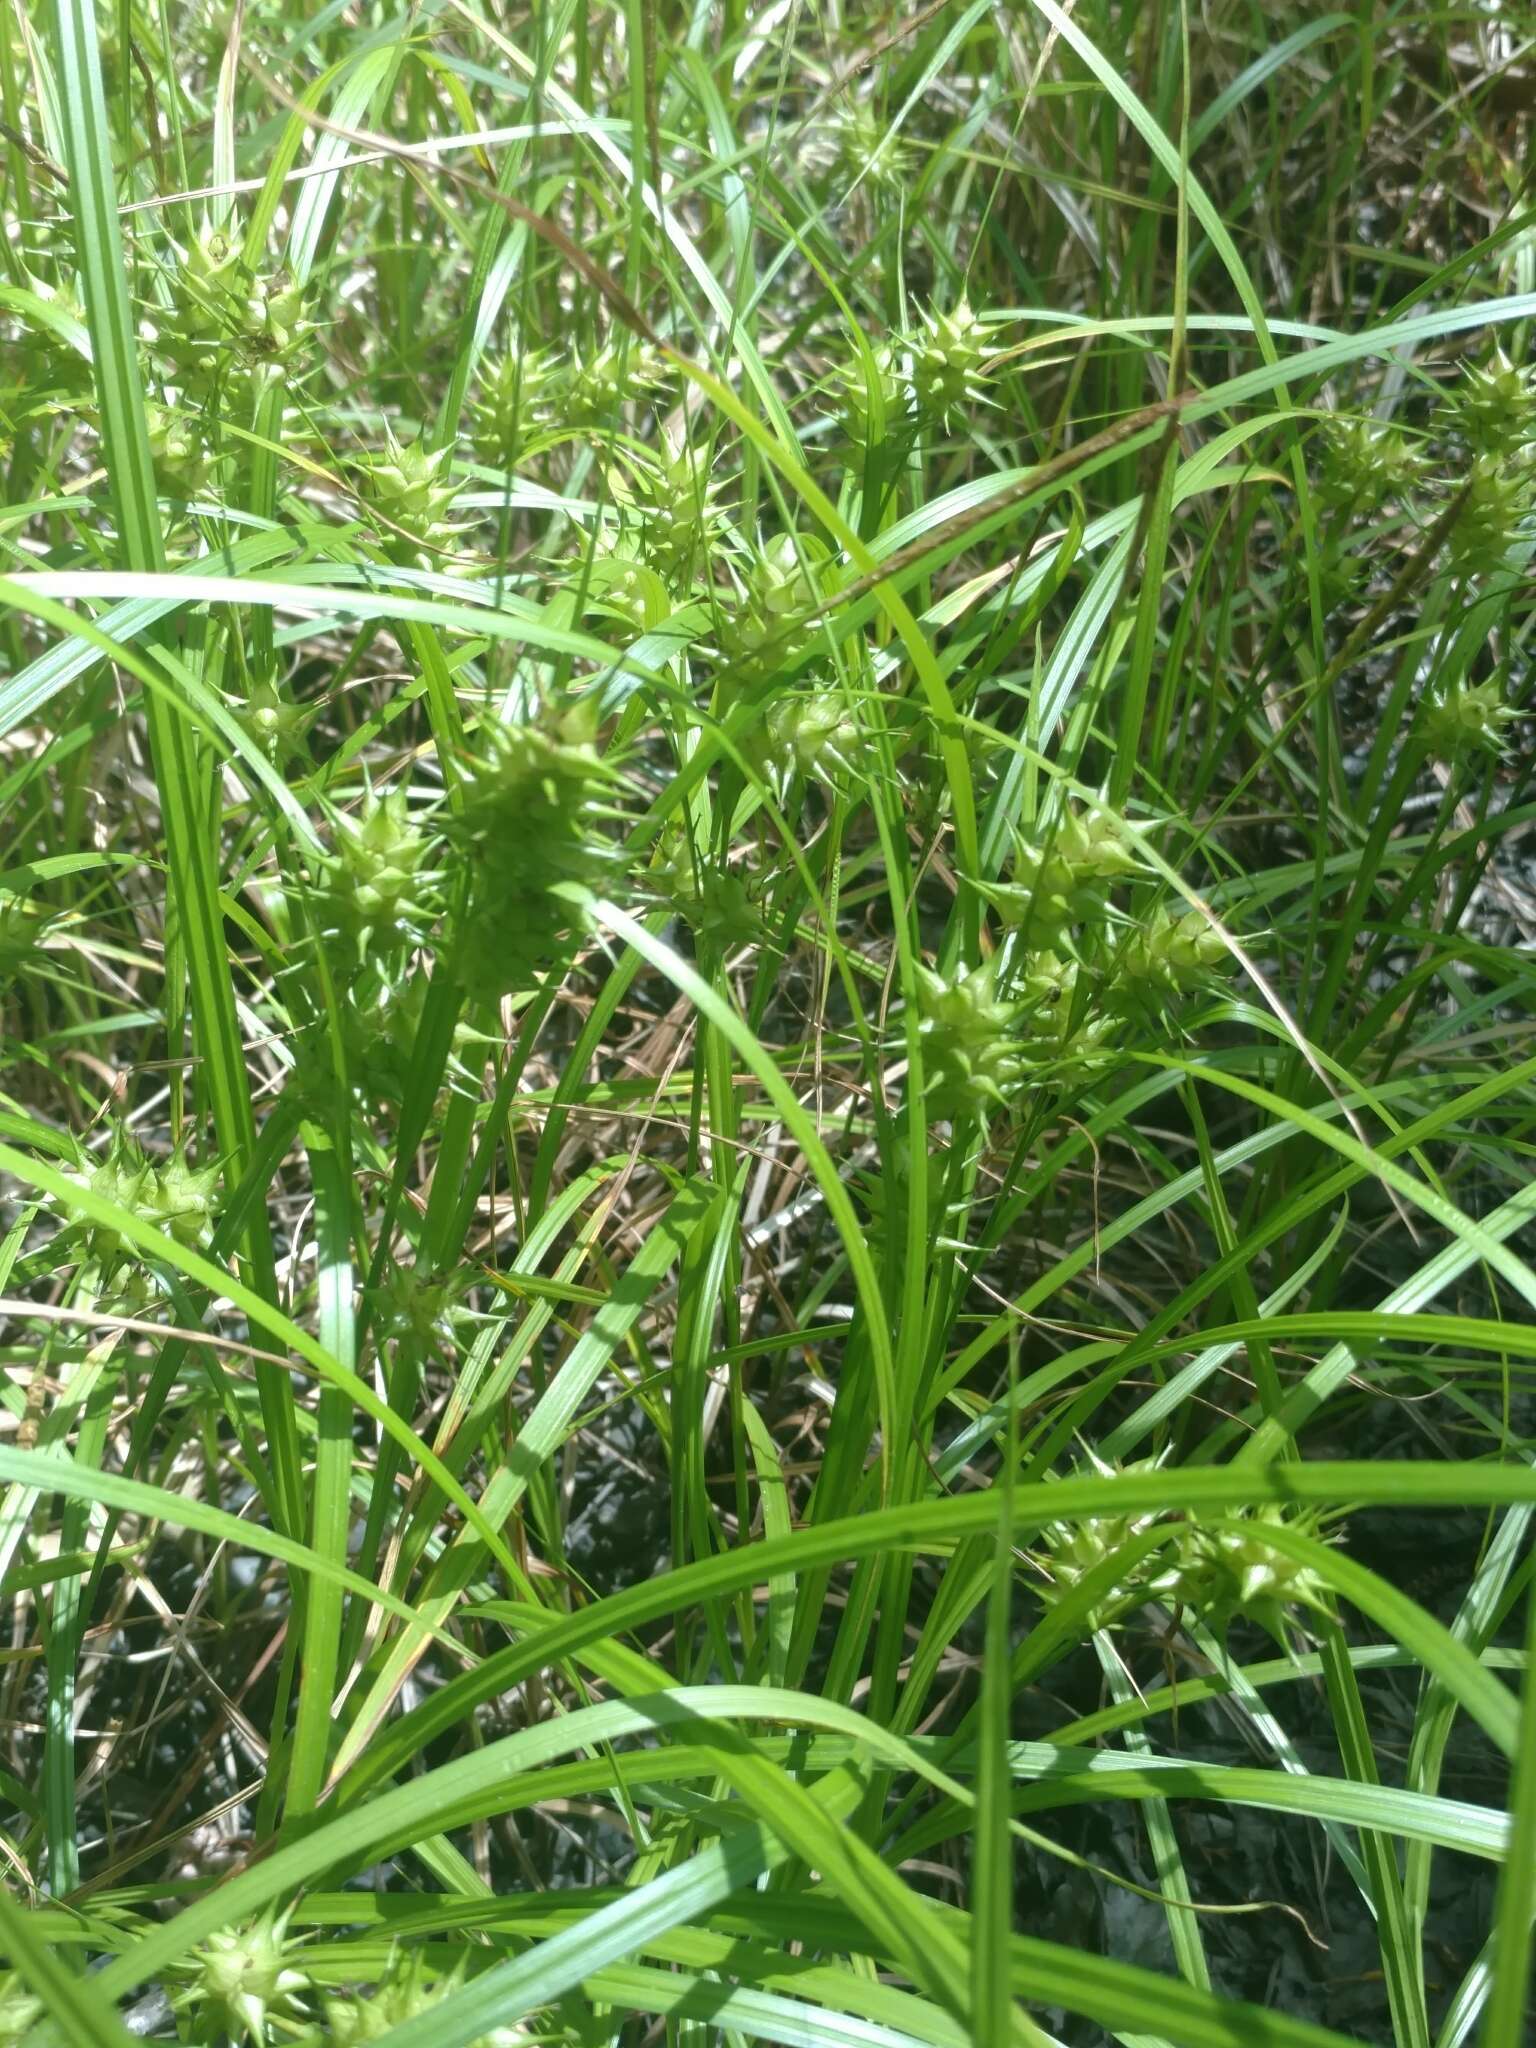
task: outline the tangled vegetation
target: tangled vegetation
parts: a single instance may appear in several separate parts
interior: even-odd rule
[[[1521,2048],[1536,1897],[1536,1471],[1533,552],[1536,548],[1536,47],[1518,9],[1136,4],[377,0],[20,0],[0,18],[0,822],[0,1584],[0,2046],[641,2043],[923,2048]]]

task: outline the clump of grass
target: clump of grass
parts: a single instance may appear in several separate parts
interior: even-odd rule
[[[1531,560],[1536,534],[1528,61],[1500,17],[939,6],[900,16],[719,7],[113,8],[56,0],[0,27],[6,278],[0,286],[0,816],[3,1708],[0,2042],[400,2043],[844,2041],[1518,2048],[1536,1876],[1531,1325]]]

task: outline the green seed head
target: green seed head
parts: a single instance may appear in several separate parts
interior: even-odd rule
[[[1317,489],[1322,502],[1333,509],[1367,515],[1389,502],[1404,499],[1423,479],[1423,464],[1417,451],[1397,429],[1366,418],[1335,416],[1324,422],[1321,434],[1322,457]]]
[[[1119,818],[1108,810],[1096,808],[1084,813],[1069,811],[1039,840],[1016,839],[1012,877],[1008,883],[987,885],[984,892],[1007,924],[1025,930],[1035,942],[1048,944],[1071,927],[1101,914],[1108,892],[1116,881],[1142,871],[1142,863]]]
[[[258,742],[269,759],[280,764],[291,758],[301,747],[304,734],[314,715],[313,710],[294,703],[277,683],[265,678],[253,684],[248,700],[236,709],[242,721]]]
[[[462,1986],[466,1974],[463,1964],[434,1980],[429,1975],[425,1956],[417,1951],[409,1954],[396,1951],[382,1980],[369,1991],[325,2000],[326,2029],[323,2038],[330,2048],[364,2048],[387,2037],[395,2029],[425,2015]],[[521,2028],[497,2027],[475,2037],[468,2048],[522,2048],[528,2037]],[[318,2048],[322,2036],[304,2036],[303,2048],[312,2040]]]
[[[358,497],[380,516],[381,545],[390,558],[406,566],[431,567],[454,548],[466,528],[448,516],[462,488],[450,473],[453,451],[448,445],[430,452],[418,439],[401,445],[391,436],[386,454],[366,459],[357,469]]]
[[[939,314],[930,311],[924,315],[924,330],[912,341],[912,384],[918,410],[926,419],[947,423],[952,412],[985,400],[986,379],[982,368],[986,354],[986,330],[963,299],[951,313]]]
[[[353,977],[343,996],[339,1020],[347,1079],[367,1108],[402,1101],[419,1075],[418,1049],[430,978],[424,971],[408,971],[398,954],[375,959],[374,971],[366,977]],[[326,1032],[319,1029],[306,1033],[298,1044],[299,1068],[295,1083],[304,1098],[328,1109],[334,1105],[336,1084],[333,1052]],[[454,1028],[454,1055],[461,1054],[469,1041],[472,1028],[463,1022]]]
[[[779,533],[760,549],[746,580],[745,600],[738,612],[722,626],[720,638],[721,665],[733,691],[748,691],[781,673],[791,672],[803,665],[815,643],[815,627],[801,616],[813,610],[818,601],[817,571],[826,553],[810,537]]]
[[[519,458],[528,439],[546,423],[550,402],[561,378],[551,356],[542,349],[512,348],[483,366],[478,397],[473,410],[474,441],[477,453],[491,466],[510,469]]]
[[[148,402],[145,407],[146,424],[157,482],[172,496],[189,500],[204,493],[221,463],[205,443],[197,416],[186,411]]]
[[[1052,1524],[1043,1531],[1043,1545],[1034,1558],[1043,1580],[1043,1596],[1050,1607],[1073,1595],[1092,1574],[1101,1570],[1154,1519],[1150,1515],[1139,1519],[1124,1517],[1090,1517],[1076,1522]],[[1151,1597],[1137,1567],[1129,1567],[1115,1575],[1089,1606],[1081,1624],[1092,1632],[1108,1626],[1130,1606]]]
[[[215,1932],[196,1953],[197,1975],[182,2001],[207,2006],[225,2030],[238,2042],[251,2042],[262,2048],[275,2037],[269,2032],[269,2021],[300,2021],[304,2014],[297,1995],[310,1987],[308,1973],[291,1965],[292,1946],[286,1942],[287,1913],[268,1913],[246,1927]]]
[[[837,690],[792,694],[772,705],[764,725],[772,762],[780,769],[788,768],[833,787],[844,787],[857,772],[863,753],[862,733],[844,695]]]
[[[247,265],[234,238],[223,228],[206,224],[169,278],[170,309],[155,312],[156,346],[169,361],[171,380],[201,403],[214,385],[236,377],[244,379],[252,399],[274,378],[294,379],[295,367],[318,327],[306,314],[304,293],[284,271],[258,272]]]
[[[425,1955],[421,1951],[397,1952],[392,1956],[385,1977],[367,1993],[325,2000],[325,2014],[331,2048],[361,2048],[384,2039],[392,2030],[427,2013],[462,1982],[463,1968],[434,1981],[427,1974]]]
[[[86,411],[93,405],[94,391],[89,340],[83,303],[72,287],[54,287],[35,279],[30,286],[39,308],[22,312],[23,330],[16,353],[22,377],[21,391],[37,410],[47,412]]]
[[[891,345],[883,342],[872,349],[873,375],[861,355],[844,364],[835,381],[839,413],[850,443],[861,449],[907,426],[911,416],[911,391]]]
[[[73,1177],[92,1194],[153,1225],[190,1248],[209,1241],[218,1209],[218,1193],[223,1166],[217,1159],[200,1168],[192,1168],[188,1158],[188,1138],[184,1136],[164,1166],[153,1165],[121,1122],[104,1157]],[[103,1261],[126,1249],[118,1230],[86,1220],[91,1255]],[[80,1213],[64,1205],[72,1220]]]
[[[720,662],[723,676],[732,692],[749,692],[778,674],[798,669],[805,662],[813,646],[810,633],[748,610],[722,623],[720,635]]]
[[[1498,680],[1491,679],[1479,685],[1457,683],[1425,703],[1420,715],[1421,732],[1431,752],[1447,762],[1480,752],[1505,753],[1506,747],[1505,730],[1518,721],[1519,713],[1504,704]]]
[[[1176,915],[1161,906],[1134,934],[1120,952],[1118,964],[1123,981],[1133,990],[1164,996],[1188,992],[1208,984],[1227,957],[1227,948],[1220,934],[1196,911]]]
[[[737,869],[716,867],[703,853],[696,865],[685,830],[676,826],[663,837],[645,880],[646,888],[685,919],[697,936],[727,950],[761,937],[763,925],[750,880]]]
[[[598,426],[610,423],[624,405],[649,399],[666,377],[665,361],[653,346],[625,337],[607,342],[586,359],[573,354],[564,390],[560,397],[559,411],[567,425]]]
[[[952,978],[921,969],[919,1026],[930,1107],[935,1115],[985,1114],[1006,1107],[1022,1086],[1030,1069],[1023,1045],[1024,1004],[998,997],[996,960]]]
[[[254,386],[283,377],[292,378],[295,363],[317,330],[317,323],[307,317],[304,293],[285,272],[247,274],[239,311],[238,348]]]
[[[1173,1599],[1201,1612],[1219,1632],[1240,1614],[1257,1622],[1282,1641],[1286,1614],[1299,1607],[1326,1614],[1332,1608],[1327,1582],[1311,1567],[1269,1542],[1267,1531],[1289,1529],[1316,1538],[1322,1527],[1319,1515],[1293,1512],[1277,1505],[1264,1505],[1230,1514],[1227,1527],[1209,1527],[1193,1517],[1185,1523],[1177,1555]]]
[[[187,1141],[184,1137],[165,1166],[151,1172],[143,1204],[146,1213],[180,1243],[189,1248],[204,1244],[211,1238],[218,1205],[217,1194],[223,1169],[217,1160],[201,1168],[192,1169],[187,1157]]]
[[[1452,568],[1465,575],[1488,574],[1502,568],[1536,505],[1536,467],[1512,464],[1503,455],[1484,453],[1475,458],[1468,473],[1465,499],[1447,542]]]
[[[673,587],[688,586],[707,561],[721,522],[714,487],[699,461],[686,449],[676,456],[667,458],[645,475],[638,495],[642,511],[641,544],[647,562]]]
[[[74,1176],[90,1193],[135,1216],[147,1209],[154,1195],[153,1172],[146,1157],[124,1123],[118,1123],[105,1156],[87,1170]],[[86,1220],[90,1255],[105,1262],[126,1248],[123,1240],[116,1228]]]
[[[632,634],[640,634],[669,616],[673,607],[667,588],[655,569],[640,558],[645,544],[640,534],[627,531],[614,534],[610,528],[608,537],[599,543],[600,550],[591,561],[586,571],[589,600],[597,611],[617,621]]]
[[[211,377],[219,369],[235,330],[233,312],[241,294],[241,269],[235,244],[224,229],[205,223],[170,280],[173,309],[167,337],[178,369],[188,376]]]
[[[810,607],[817,601],[818,589],[816,573],[826,553],[812,537],[781,532],[763,545],[748,577],[748,600],[752,607],[767,617],[783,619]]]
[[[366,945],[370,938],[418,940],[432,916],[431,893],[435,876],[426,867],[427,836],[410,821],[404,789],[369,801],[356,819],[337,817],[334,828],[336,857],[330,871],[331,894],[340,922]]]
[[[1109,1625],[1128,1608],[1155,1598],[1171,1607],[1193,1608],[1221,1633],[1239,1613],[1260,1623],[1282,1640],[1285,1617],[1298,1607],[1327,1612],[1331,1598],[1322,1576],[1275,1545],[1268,1532],[1289,1529],[1316,1538],[1323,1522],[1318,1514],[1267,1505],[1221,1517],[1222,1527],[1181,1512],[1174,1505],[1127,1515],[1098,1517],[1047,1525],[1034,1560],[1045,1581],[1044,1598],[1052,1605],[1076,1590],[1091,1573],[1109,1565],[1119,1551],[1155,1529],[1166,1528],[1169,1542],[1136,1561],[1121,1560],[1091,1605],[1086,1624],[1094,1629]],[[1094,1470],[1102,1477],[1117,1469],[1142,1472],[1157,1469],[1146,1461],[1118,1469],[1094,1459]]]
[[[1468,442],[1479,451],[1512,462],[1528,461],[1536,450],[1536,365],[1518,366],[1497,346],[1487,364],[1470,369],[1460,389],[1452,395],[1452,419]]]
[[[615,779],[595,748],[596,715],[590,699],[546,708],[531,719],[514,725],[485,724],[476,736],[477,756],[465,784],[462,807],[446,828],[452,843],[465,855],[473,880],[473,893],[459,948],[459,970],[473,992],[490,997],[533,986],[541,970],[555,964],[580,922],[572,905],[551,892],[561,884],[579,883],[594,889],[611,888],[622,859],[612,833],[606,799]]]
[[[1121,818],[1108,809],[1097,807],[1082,813],[1068,812],[1062,819],[1057,838],[1058,848],[1076,875],[1083,880],[1110,882],[1141,871],[1143,864]]]
[[[467,1281],[467,1275],[435,1276],[413,1264],[393,1266],[386,1281],[387,1329],[390,1336],[408,1341],[420,1349],[452,1349],[459,1298]]]
[[[597,717],[593,700],[583,697],[562,705],[547,706],[528,719],[514,723],[484,722],[477,734],[478,751],[471,768],[462,813],[470,827],[488,832],[515,824],[524,805],[558,806],[582,801],[609,776],[595,745]]]
[[[841,178],[850,184],[859,181],[886,188],[898,188],[911,174],[912,150],[898,130],[894,132],[869,102],[844,93],[837,99],[822,138],[823,150],[817,152],[829,156]]]
[[[1042,1530],[1042,1545],[1031,1555],[1044,1583],[1040,1591],[1049,1607],[1075,1594],[1092,1573],[1107,1569],[1107,1580],[1094,1595],[1080,1625],[1094,1631],[1109,1626],[1127,1610],[1170,1591],[1175,1579],[1163,1552],[1155,1549],[1138,1559],[1119,1558],[1117,1554],[1153,1529],[1162,1517],[1157,1509],[1132,1514],[1089,1517],[1047,1524]],[[1141,1472],[1156,1469],[1153,1462],[1142,1460],[1120,1468],[1091,1455],[1093,1473],[1102,1479],[1118,1470]]]
[[[1079,877],[1056,845],[1020,842],[1016,849],[1012,880],[1005,884],[987,884],[985,897],[996,907],[1006,925],[1023,930],[1033,939],[1045,942],[1065,932],[1078,918],[1080,899]]]

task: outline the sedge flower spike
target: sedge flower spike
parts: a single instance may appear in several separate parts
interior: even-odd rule
[[[912,385],[918,409],[923,416],[945,423],[955,411],[984,401],[986,381],[983,366],[986,354],[986,330],[964,299],[950,313],[925,313],[923,332],[912,341]]]
[[[289,1912],[269,1912],[243,1927],[221,1930],[209,1936],[195,1954],[197,1976],[176,2002],[207,2007],[211,2016],[235,2041],[261,2048],[290,2034],[274,2035],[269,2022],[301,2020],[304,2012],[297,1995],[311,1987],[308,1972],[292,1966],[286,1932]]]

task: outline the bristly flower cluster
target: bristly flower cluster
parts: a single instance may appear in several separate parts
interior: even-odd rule
[[[326,884],[338,927],[357,945],[360,958],[369,947],[424,942],[436,911],[436,874],[427,863],[428,834],[411,822],[404,789],[368,800],[355,819],[338,813],[332,826],[336,853],[326,872]]]
[[[465,862],[470,878],[470,903],[459,937],[456,968],[471,991],[489,998],[527,989],[561,960],[583,925],[569,898],[555,893],[560,884],[607,890],[623,870],[616,838],[615,773],[596,751],[598,715],[592,699],[549,705],[521,723],[486,722],[477,733],[460,807],[444,824],[449,844]]]
[[[166,1233],[188,1249],[207,1244],[218,1212],[218,1193],[223,1169],[218,1159],[196,1168],[189,1162],[189,1138],[185,1136],[162,1166],[152,1163],[125,1124],[119,1122],[104,1157],[93,1163],[82,1163],[72,1178],[93,1196]],[[117,1227],[97,1222],[83,1209],[65,1204],[67,1215],[83,1224],[93,1256],[106,1261],[126,1250],[126,1241]]]
[[[1297,1557],[1287,1539],[1314,1544],[1324,1537],[1327,1519],[1315,1510],[1292,1510],[1268,1503],[1220,1517],[1181,1512],[1174,1498],[1167,1507],[1047,1523],[1033,1557],[1043,1600],[1053,1609],[1070,1600],[1079,1603],[1078,1626],[1096,1631],[1114,1626],[1148,1601],[1198,1614],[1219,1637],[1240,1617],[1262,1626],[1284,1649],[1292,1648],[1291,1630],[1305,1613],[1329,1615],[1334,1611],[1328,1586],[1315,1565]],[[1092,1468],[1100,1475],[1159,1470],[1154,1460],[1117,1468],[1095,1457]]]
[[[355,474],[360,501],[376,516],[380,549],[386,558],[412,568],[443,568],[467,530],[465,523],[450,516],[463,484],[452,475],[454,452],[450,444],[429,450],[419,439],[400,444],[391,433],[386,451],[360,461]]]

